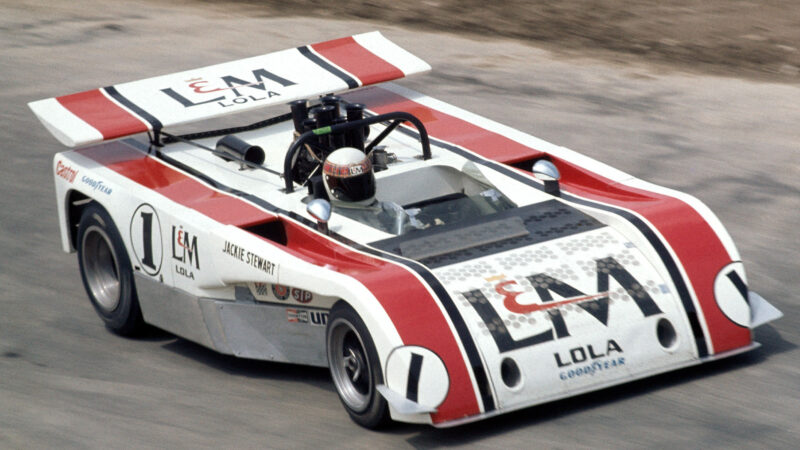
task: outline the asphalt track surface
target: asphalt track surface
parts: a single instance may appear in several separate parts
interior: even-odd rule
[[[589,59],[558,59],[544,51],[509,41],[463,39],[454,35],[415,32],[363,22],[270,18],[251,9],[176,3],[167,7],[140,1],[104,9],[105,3],[92,1],[39,6],[39,2],[0,1],[0,193],[0,446],[4,448],[198,448],[316,447],[320,448],[499,447],[686,447],[793,448],[800,434],[800,360],[797,347],[800,337],[798,281],[800,179],[800,87],[654,71],[646,66],[610,65]],[[206,65],[380,28],[387,36],[431,63],[435,71],[401,83],[556,143],[573,148],[647,180],[694,194],[709,205],[731,232],[746,263],[750,286],[786,313],[786,317],[757,331],[760,350],[705,366],[688,369],[452,429],[400,424],[380,433],[362,430],[349,420],[339,402],[326,370],[235,359],[156,330],[141,340],[127,340],[108,333],[94,313],[81,284],[75,255],[60,251],[51,167],[53,154],[64,149],[42,127],[25,105],[29,101]]]

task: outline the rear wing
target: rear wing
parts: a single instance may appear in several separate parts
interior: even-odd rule
[[[202,68],[31,102],[29,106],[44,125],[60,142],[69,147],[78,147],[150,131],[157,132],[164,128],[279,104],[329,93],[334,93],[400,78],[431,69],[428,64],[390,41],[377,31]]]

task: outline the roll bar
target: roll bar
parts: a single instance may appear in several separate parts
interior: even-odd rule
[[[294,191],[292,175],[292,167],[298,152],[309,139],[319,136],[335,133],[342,133],[350,130],[365,127],[377,123],[393,120],[395,122],[388,126],[386,130],[372,141],[367,148],[372,149],[392,130],[403,122],[411,122],[419,132],[423,153],[423,159],[427,160],[431,158],[430,144],[427,132],[422,122],[416,117],[410,113],[398,111],[374,116],[354,121],[322,127],[304,132],[294,141],[287,151],[284,163],[285,192],[290,194]]]

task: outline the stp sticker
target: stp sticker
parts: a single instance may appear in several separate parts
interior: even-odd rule
[[[291,291],[293,299],[300,303],[304,304],[309,303],[313,300],[313,295],[311,292],[297,288],[293,288]]]

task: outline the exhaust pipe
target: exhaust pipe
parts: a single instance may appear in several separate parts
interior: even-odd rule
[[[220,155],[224,159],[231,161],[232,159],[243,160],[256,165],[262,165],[265,160],[265,154],[263,150],[260,146],[252,145],[234,135],[227,135],[218,141],[216,145],[216,151],[224,153],[232,156],[235,158],[226,158]]]

